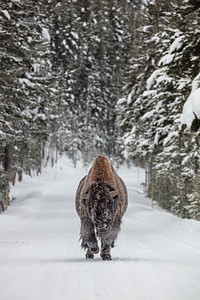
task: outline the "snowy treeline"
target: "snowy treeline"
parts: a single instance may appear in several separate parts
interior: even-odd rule
[[[1,66],[0,71],[0,170],[0,195],[4,200],[9,188],[9,181],[14,182],[17,173],[20,181],[22,178],[22,170],[30,173],[33,168],[40,172],[41,161],[45,153],[43,153],[45,141],[50,124],[51,116],[53,110],[51,106],[52,100],[52,95],[49,84],[51,77],[50,73],[49,48],[49,43],[46,45],[43,40],[42,29],[45,25],[45,21],[41,21],[40,17],[44,12],[41,0],[36,6],[34,1],[7,1],[1,1],[0,20],[0,62]]]
[[[117,133],[115,127],[115,105],[120,93],[128,60],[134,32],[131,28],[137,12],[136,5],[127,0],[120,0],[103,1],[95,0],[90,1],[84,0],[51,0],[47,1],[37,0],[5,0],[0,2],[0,62],[1,66],[0,73],[0,196],[4,198],[9,189],[9,182],[16,180],[16,175],[21,180],[23,170],[31,175],[33,171],[40,172],[42,163],[49,159],[54,159],[55,150],[67,152],[74,162],[81,157],[87,162],[98,152],[108,153],[114,156],[117,151],[116,147]]]
[[[6,199],[9,188],[9,183],[22,178],[22,170],[30,174],[41,171],[42,164],[50,159],[54,162],[56,151],[65,152],[75,162],[81,158],[87,163],[98,153],[103,153],[120,158],[133,159],[146,166],[147,194],[163,207],[183,217],[200,219],[200,197],[199,130],[198,89],[200,85],[200,68],[199,64],[200,46],[200,0],[134,0],[78,0],[42,1],[7,0],[1,1],[0,18],[0,66],[0,196]]]
[[[200,52],[200,1],[195,0],[169,1],[152,0],[147,2],[145,23],[138,28],[138,34],[141,42],[137,52],[133,53],[130,65],[129,81],[124,91],[124,95],[118,102],[118,111],[123,111],[119,119],[120,124],[125,143],[124,151],[126,156],[133,157],[146,166],[147,189],[148,195],[158,202],[161,206],[182,217],[200,219],[200,130],[199,110],[200,104],[199,92],[200,82],[200,66],[199,62]],[[183,105],[188,98],[187,104]]]

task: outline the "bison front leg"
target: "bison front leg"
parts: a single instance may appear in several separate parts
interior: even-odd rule
[[[107,244],[102,243],[101,248],[101,255],[100,253],[102,260],[111,260],[112,258],[110,253],[110,249],[111,249],[110,245],[106,243]]]
[[[120,230],[121,219],[116,219],[111,229],[105,232],[99,234],[99,235],[101,239],[101,256],[103,260],[111,260],[111,253],[110,255],[111,248],[114,248],[115,241],[117,238],[118,234]]]
[[[98,234],[101,240],[101,251],[100,255],[103,261],[104,260],[110,260],[112,259],[111,257],[111,253],[110,255],[111,248],[113,244],[113,238],[111,233],[110,231],[106,232],[108,231],[104,232],[100,232],[102,233]]]
[[[88,250],[86,252],[86,257],[87,259],[91,259],[94,258],[94,254],[98,253],[99,251],[98,243],[96,237],[94,229],[94,226],[91,220],[89,219],[82,219],[81,222],[81,234],[80,232],[81,237],[80,237],[82,241],[81,245],[84,250]]]

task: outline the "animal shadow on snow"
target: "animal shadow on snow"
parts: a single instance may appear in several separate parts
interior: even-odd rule
[[[111,261],[111,262],[115,263],[116,262],[125,262],[131,263],[129,262],[142,263],[146,262],[155,263],[164,263],[169,262],[164,259],[158,258],[133,257],[113,257]],[[76,257],[76,258],[63,258],[48,259],[48,263],[65,263],[69,264],[90,263],[102,263],[102,259],[100,257],[96,257],[96,258],[92,260]],[[104,264],[106,262],[105,260]]]

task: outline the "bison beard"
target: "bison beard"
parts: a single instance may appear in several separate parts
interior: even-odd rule
[[[99,252],[99,248],[97,239],[99,239],[101,243],[101,252],[100,254],[103,260],[111,260],[111,256],[110,251],[114,244],[120,230],[121,221],[122,217],[126,210],[127,206],[127,192],[125,184],[117,174],[110,162],[105,156],[98,156],[95,160],[87,176],[85,176],[80,182],[76,194],[76,209],[81,221],[80,239],[83,240],[81,244],[83,249],[86,250],[86,258],[92,258]]]

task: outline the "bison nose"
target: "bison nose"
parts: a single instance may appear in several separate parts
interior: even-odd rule
[[[100,230],[106,230],[107,229],[109,224],[107,223],[109,222],[98,222],[97,225],[97,229]]]

